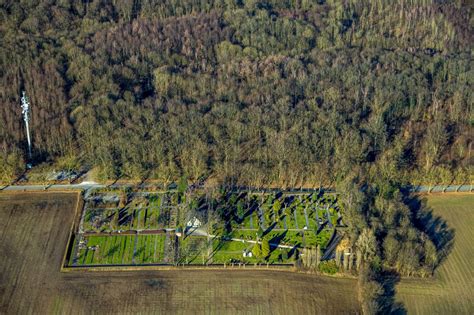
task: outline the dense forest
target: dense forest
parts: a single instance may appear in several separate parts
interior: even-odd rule
[[[185,175],[192,180],[206,178],[245,185],[304,186],[333,185],[358,165],[366,178],[381,178],[406,183],[434,183],[467,182],[472,171],[473,97],[472,44],[473,40],[471,7],[462,1],[408,0],[401,1],[221,0],[85,0],[3,1],[0,10],[1,21],[0,62],[0,174],[5,182],[21,173],[27,161],[26,136],[20,108],[21,91],[25,90],[31,101],[31,123],[34,157],[32,163],[55,163],[58,168],[70,169],[82,167],[94,169],[100,179],[131,178],[151,178],[169,182]]]

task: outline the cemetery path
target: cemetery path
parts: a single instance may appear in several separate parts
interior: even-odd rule
[[[208,233],[202,229],[198,228],[197,228],[193,230],[187,235],[204,236],[214,238],[219,237]],[[249,243],[256,244],[258,241],[239,239],[241,238],[232,238],[228,240],[235,241],[236,241],[244,243]],[[284,245],[272,243],[270,243],[271,246],[281,248],[289,249],[293,249],[294,247],[295,246]],[[263,242],[259,241],[258,242],[260,244]]]
[[[309,221],[307,212],[307,208],[305,206],[304,210],[304,214],[306,223],[306,227],[309,228],[310,224],[309,226]]]

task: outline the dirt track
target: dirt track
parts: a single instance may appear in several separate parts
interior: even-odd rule
[[[83,313],[170,313],[174,314],[205,313],[221,314],[225,313],[242,314],[269,313],[273,314],[356,313],[358,309],[355,292],[355,281],[344,279],[336,279],[284,272],[268,271],[227,271],[223,270],[111,272],[63,273],[59,271],[73,217],[77,194],[61,193],[29,193],[12,195],[0,193],[0,313],[15,314],[33,313],[37,314],[64,313],[72,314]]]

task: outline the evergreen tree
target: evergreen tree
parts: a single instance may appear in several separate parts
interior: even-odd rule
[[[261,254],[263,258],[267,259],[270,253],[270,245],[268,239],[264,238],[263,240],[262,238],[261,249]]]

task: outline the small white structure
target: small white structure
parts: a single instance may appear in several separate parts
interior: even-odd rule
[[[243,257],[252,257],[253,255],[251,251],[244,250],[243,253]]]
[[[194,217],[188,221],[186,225],[187,228],[197,228],[201,226],[202,224],[200,220],[195,217]]]

